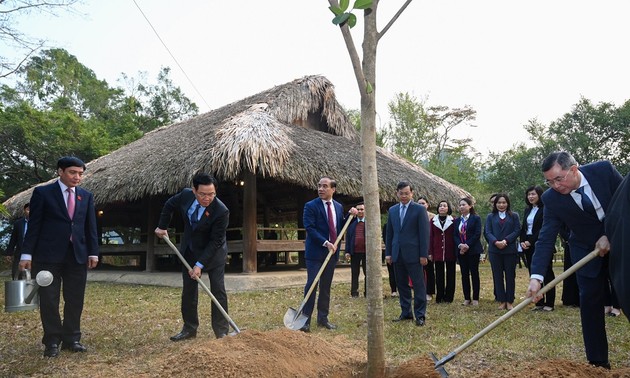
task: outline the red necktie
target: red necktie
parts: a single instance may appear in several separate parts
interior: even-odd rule
[[[75,200],[73,191],[69,188],[65,189],[68,193],[67,206],[68,215],[72,221],[73,217],[75,210]],[[72,243],[72,233],[70,236],[70,240]]]
[[[326,201],[327,207],[328,224],[329,230],[329,241],[333,243],[335,242],[337,238],[337,234],[334,222],[333,215],[331,207],[331,203],[329,200],[327,203]]]
[[[75,200],[73,191],[69,188],[66,189],[67,193],[68,191],[67,208],[69,217],[72,219],[75,211]]]

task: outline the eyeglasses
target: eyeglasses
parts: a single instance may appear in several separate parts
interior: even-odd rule
[[[212,198],[216,196],[216,193],[208,193],[196,192],[197,195],[201,198]]]
[[[552,187],[556,184],[559,183],[561,183],[565,181],[569,173],[571,173],[571,169],[569,169],[569,171],[562,177],[559,176],[553,179],[549,180],[545,180],[544,182],[547,186]]]

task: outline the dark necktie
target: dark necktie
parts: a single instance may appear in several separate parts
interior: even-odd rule
[[[197,204],[192,214],[191,213],[190,221],[192,228],[195,229],[198,223],[198,215],[200,207],[200,204]]]
[[[337,238],[337,234],[336,229],[334,223],[333,215],[331,207],[331,203],[329,200],[327,203],[326,201],[327,209],[328,224],[329,232],[329,241],[333,243],[335,242]]]
[[[584,187],[580,187],[575,191],[580,194],[582,207],[584,211],[596,217],[597,217],[597,213],[596,212],[593,204],[591,200],[588,196],[584,191]]]
[[[406,206],[408,205],[401,205],[400,215],[400,219],[401,227],[403,222],[403,221],[406,214]]]

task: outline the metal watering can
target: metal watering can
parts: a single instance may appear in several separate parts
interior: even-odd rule
[[[39,287],[45,287],[50,285],[53,280],[53,276],[51,272],[47,271],[40,271],[37,275],[35,280],[31,279],[30,269],[25,270],[26,279],[20,280],[5,281],[5,312],[12,312],[33,310],[39,308],[39,297],[37,293]]]

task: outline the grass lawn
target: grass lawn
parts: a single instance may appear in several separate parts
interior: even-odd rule
[[[177,352],[180,343],[171,343],[167,338],[181,330],[180,301],[180,288],[98,283],[89,282],[82,324],[83,341],[91,350],[85,355],[63,354],[53,361],[42,358],[41,327],[38,311],[0,314],[3,331],[0,335],[0,376],[72,375],[76,364],[91,365],[95,367],[122,364],[131,356],[145,356],[148,364],[153,356],[165,351]],[[452,376],[474,376],[476,371],[537,360],[560,359],[581,362],[585,361],[578,309],[561,306],[562,283],[557,289],[556,310],[550,313],[532,312],[527,307],[467,349],[445,366]],[[489,263],[480,267],[482,283],[481,298],[479,307],[462,306],[460,277],[458,272],[455,303],[449,304],[429,303],[426,327],[417,327],[411,322],[393,323],[389,321],[401,314],[398,300],[389,297],[388,283],[383,279],[385,348],[388,365],[395,366],[410,359],[434,353],[439,359],[465,342],[504,313],[493,300],[492,282]],[[235,293],[229,293],[229,314],[241,330],[267,331],[283,328],[283,316],[289,307],[297,308],[303,299],[302,287],[272,290]],[[340,326],[335,332],[313,327],[313,334],[324,339],[330,339],[341,334],[364,345],[367,339],[366,298],[351,299],[349,284],[338,284],[333,287],[330,321]],[[610,359],[613,369],[630,368],[630,326],[627,319],[606,317]],[[210,298],[200,289],[200,327],[198,337],[213,337],[209,322]],[[527,269],[517,269],[517,303],[521,301],[527,285]],[[129,366],[129,374],[143,370],[141,366]],[[135,358],[134,364],[141,364],[143,360]],[[555,270],[558,275],[563,268],[556,266]]]

